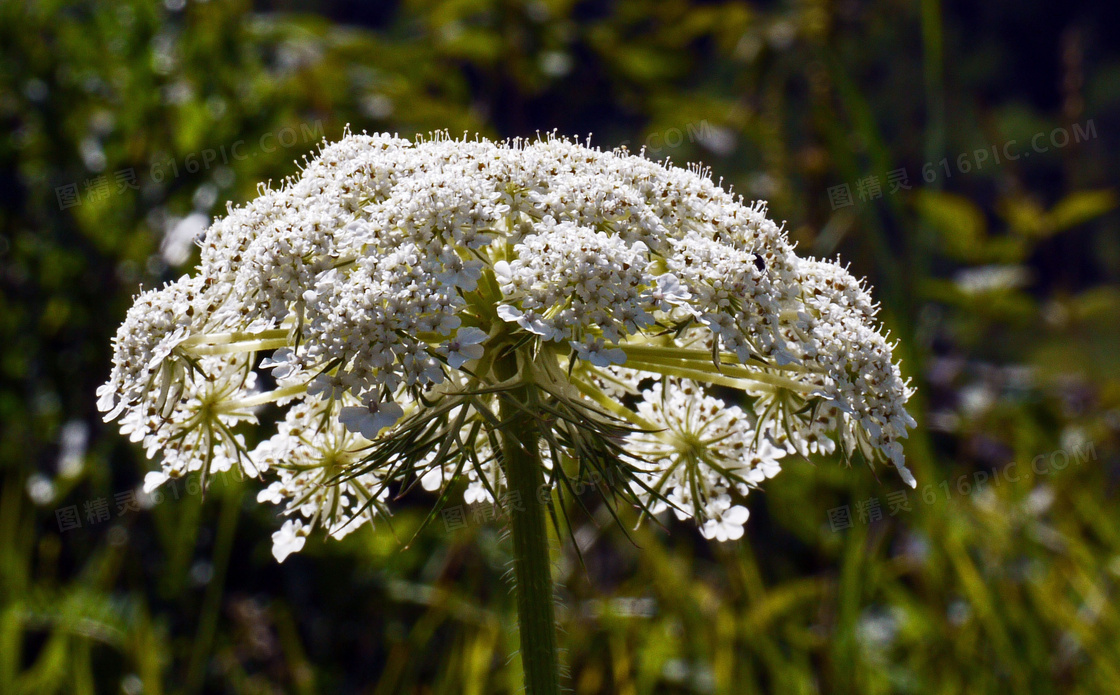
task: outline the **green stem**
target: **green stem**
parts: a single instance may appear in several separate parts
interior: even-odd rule
[[[520,633],[520,649],[527,695],[559,695],[559,671],[548,534],[546,524],[545,505],[538,497],[544,481],[538,446],[539,434],[536,423],[529,413],[504,398],[500,407],[502,426],[502,463],[510,494],[509,512],[514,550],[514,571]],[[531,384],[510,392],[509,396],[524,404],[529,404],[533,396]],[[516,369],[516,356],[510,356],[501,360],[507,364],[495,365],[501,370]]]
[[[205,683],[206,668],[211,656],[211,649],[219,621],[226,575],[233,548],[235,533],[239,518],[242,495],[241,482],[231,482],[232,487],[226,491],[220,515],[218,533],[213,556],[213,573],[204,595],[199,623],[188,668],[185,691],[189,693],[201,692]]]

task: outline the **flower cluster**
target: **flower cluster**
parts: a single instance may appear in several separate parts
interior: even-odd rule
[[[620,151],[604,152],[559,137],[498,143],[437,137],[415,141],[363,133],[324,146],[299,174],[215,222],[204,236],[198,273],[139,296],[116,336],[112,376],[99,392],[99,407],[163,464],[146,482],[235,467],[270,481],[259,499],[281,505],[288,520],[274,538],[278,560],[299,548],[314,527],[338,537],[386,512],[389,491],[413,484],[445,493],[463,477],[471,500],[495,499],[504,485],[497,404],[515,388],[537,394],[520,408],[535,409],[547,481],[554,485],[601,453],[627,473],[619,492],[652,513],[670,509],[681,518],[695,518],[710,539],[738,538],[747,515],[742,495],[777,472],[783,455],[834,452],[892,462],[911,485],[900,442],[914,422],[904,408],[910,392],[875,321],[875,307],[861,283],[836,263],[799,258],[762,203],[749,205],[724,190],[701,169],[679,169]],[[276,433],[248,446],[257,418],[278,423]],[[725,403],[708,392],[714,385],[740,391],[738,404]]]
[[[630,450],[640,457],[638,494],[647,501],[653,514],[671,508],[679,519],[697,518],[705,520],[700,532],[706,537],[720,540],[739,539],[749,510],[733,503],[732,492],[744,497],[751,488],[780,472],[780,460],[787,453],[757,434],[754,419],[740,408],[706,394],[699,385],[688,380],[671,379],[645,390],[637,407],[638,415],[658,426],[658,430],[637,432],[630,436]]]

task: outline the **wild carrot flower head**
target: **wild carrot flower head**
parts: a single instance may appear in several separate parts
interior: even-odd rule
[[[694,518],[710,538],[738,538],[747,515],[742,496],[778,471],[783,455],[840,452],[892,463],[912,487],[900,442],[914,422],[904,408],[910,392],[875,321],[876,308],[862,284],[836,263],[799,258],[762,203],[748,205],[716,185],[703,170],[675,168],[620,151],[604,152],[562,138],[498,143],[435,138],[413,142],[386,135],[349,135],[307,162],[301,174],[215,222],[205,235],[197,273],[138,296],[117,334],[112,377],[99,391],[99,407],[162,463],[147,486],[197,471],[204,476],[236,466],[268,483],[258,499],[278,504],[289,518],[274,538],[277,558],[299,549],[316,526],[337,537],[387,512],[388,493],[422,480],[424,488],[447,492],[463,477],[468,500],[497,499],[504,493],[497,403],[529,384],[532,398],[517,405],[537,421],[547,484],[562,493],[580,476],[597,472],[617,494],[652,513],[670,508],[680,518]],[[267,413],[276,433],[254,437],[247,427]]]

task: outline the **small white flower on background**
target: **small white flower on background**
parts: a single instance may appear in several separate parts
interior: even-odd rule
[[[289,519],[284,522],[280,529],[272,534],[273,544],[272,552],[277,561],[281,563],[291,554],[299,551],[305,546],[307,534],[303,522],[297,519]]]
[[[148,495],[165,483],[169,478],[166,472],[162,471],[150,471],[146,473],[143,485],[143,492]]]
[[[444,482],[443,470],[437,467],[430,470],[421,477],[421,485],[424,490],[431,492],[437,491],[443,486]]]
[[[750,468],[744,477],[750,483],[756,485],[774,477],[781,471],[780,459],[786,455],[785,450],[773,445],[769,440],[762,438],[751,452],[746,455]]]
[[[705,538],[722,542],[732,540],[737,540],[744,535],[744,524],[748,521],[749,511],[741,505],[734,505],[722,510],[714,512],[714,516],[705,521],[701,528],[701,533]]]

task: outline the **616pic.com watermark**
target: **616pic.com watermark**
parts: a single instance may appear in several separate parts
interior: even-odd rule
[[[917,495],[923,503],[929,505],[959,497],[967,497],[990,486],[999,487],[1005,482],[1016,483],[1031,476],[1040,477],[1054,474],[1064,470],[1072,464],[1079,465],[1086,461],[1097,461],[1097,456],[1094,443],[1088,443],[1035,456],[1027,465],[1014,461],[990,472],[982,470],[922,486],[921,491],[901,490],[890,492],[885,496],[886,512],[878,496],[827,510],[829,528],[835,532],[853,527],[856,523],[869,524],[884,519],[884,514],[893,517],[902,512],[912,512],[910,493]]]
[[[1027,141],[1010,140],[1000,145],[980,148],[934,162],[926,162],[920,169],[920,179],[928,185],[941,178],[949,179],[956,175],[963,175],[1000,165],[1008,161],[1015,161],[1030,157],[1033,153],[1040,154],[1097,138],[1096,123],[1091,119],[1082,124],[1073,123],[1069,128],[1061,127],[1036,133]],[[878,175],[867,176],[850,183],[829,187],[827,193],[832,210],[853,206],[857,201],[866,202],[884,197],[884,185],[890,195],[912,188],[910,173],[906,168],[900,168],[885,173],[885,185]]]
[[[148,172],[148,178],[157,185],[185,174],[192,174],[215,167],[227,165],[233,161],[243,161],[262,153],[269,154],[281,149],[286,149],[319,141],[324,137],[323,123],[319,120],[311,124],[302,123],[297,127],[291,126],[267,132],[259,137],[254,150],[245,140],[238,140],[233,143],[188,154],[180,159],[167,156],[158,157],[152,160]],[[84,202],[93,203],[103,201],[111,195],[140,189],[139,179],[135,166],[116,170],[110,174],[101,174],[85,180],[81,188],[77,182],[55,187],[57,202],[61,211],[80,205]]]

